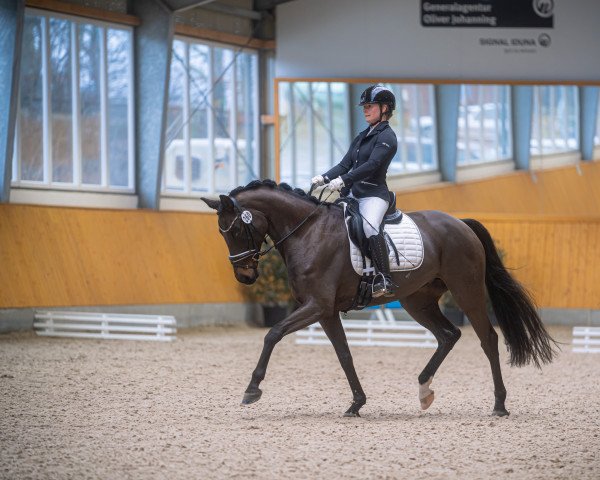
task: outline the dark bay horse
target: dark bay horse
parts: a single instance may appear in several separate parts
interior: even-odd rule
[[[287,267],[290,286],[294,297],[300,306],[288,317],[270,329],[265,337],[263,349],[242,402],[248,404],[258,401],[263,393],[258,387],[265,376],[268,362],[275,345],[285,336],[316,322],[320,323],[333,346],[352,390],[353,401],[345,416],[359,416],[359,411],[367,400],[358,378],[338,312],[350,309],[360,279],[350,263],[349,245],[341,206],[326,203],[322,204],[299,189],[293,190],[287,185],[265,180],[252,182],[245,187],[239,187],[218,200],[202,199],[212,208],[217,210],[219,229],[228,247],[236,279],[245,284],[252,284],[258,277],[259,250],[267,235],[274,241]],[[408,313],[436,337],[439,346],[418,377],[421,407],[426,410],[435,398],[429,386],[438,368],[462,334],[440,311],[438,300],[445,291],[449,290],[470,321],[491,366],[495,399],[493,414],[500,416],[508,415],[505,405],[506,391],[502,378],[498,348],[498,336],[489,319],[486,307],[486,286],[509,352],[511,365],[521,366],[531,362],[538,366],[551,362],[555,354],[554,341],[547,333],[528,294],[503,266],[490,235],[482,224],[474,220],[461,220],[437,211],[416,211],[409,214],[421,231],[425,251],[423,264],[414,271],[393,273],[393,281],[399,286],[394,293]],[[394,299],[381,297],[372,304],[389,302]]]

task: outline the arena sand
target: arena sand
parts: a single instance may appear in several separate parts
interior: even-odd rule
[[[261,349],[265,330],[249,329],[192,330],[181,332],[174,343],[49,339],[26,333],[0,335],[0,479],[207,479],[250,478],[273,479],[403,478],[412,479],[600,479],[600,354],[574,354],[567,345],[555,362],[541,371],[531,367],[509,368],[502,343],[503,374],[508,391],[509,418],[492,418],[493,390],[489,365],[470,326],[463,328],[463,336],[434,379],[435,401],[427,412],[419,411],[417,377],[433,350],[409,348],[352,348],[356,368],[369,399],[360,418],[341,418],[350,401],[350,391],[331,346],[297,346],[289,336],[275,349],[263,388],[263,400],[245,408],[239,404]],[[570,343],[570,328],[550,328],[556,339]]]

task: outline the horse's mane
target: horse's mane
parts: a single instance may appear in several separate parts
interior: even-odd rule
[[[259,188],[260,187],[266,187],[282,191],[288,194],[296,196],[306,201],[310,201],[316,205],[320,203],[316,197],[310,196],[303,190],[299,188],[294,188],[286,183],[277,184],[275,181],[268,179],[263,180],[253,180],[245,186],[240,186],[232,190],[228,195],[233,197],[242,192]]]

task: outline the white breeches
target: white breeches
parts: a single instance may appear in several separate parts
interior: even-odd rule
[[[389,206],[389,203],[380,198],[374,197],[356,198],[350,192],[349,196],[358,200],[360,213],[363,217],[363,226],[364,232],[367,238],[378,234],[380,225]]]

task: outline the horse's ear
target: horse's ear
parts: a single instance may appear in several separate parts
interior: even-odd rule
[[[202,200],[211,208],[215,210],[217,210],[219,209],[221,205],[221,201],[219,200],[211,199],[203,197],[201,197],[201,201]]]
[[[235,208],[232,200],[229,196],[225,195],[220,195],[220,200],[223,210],[229,212],[233,212]]]

